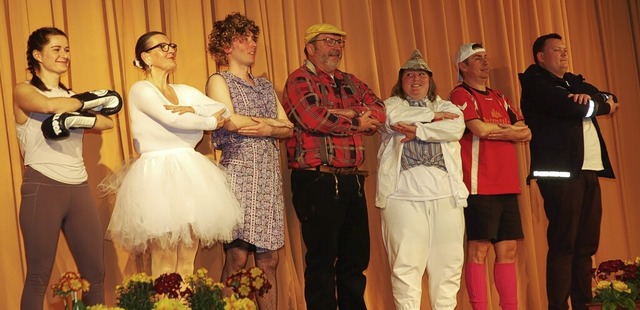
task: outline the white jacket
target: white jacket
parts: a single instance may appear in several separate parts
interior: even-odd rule
[[[458,207],[467,207],[468,190],[463,182],[459,139],[462,137],[465,129],[464,118],[461,110],[450,102],[442,99],[437,95],[435,102],[427,101],[428,107],[411,107],[407,100],[395,96],[384,101],[387,116],[385,124],[380,129],[382,137],[382,143],[378,152],[378,160],[376,206],[380,208],[386,208],[388,197],[396,191],[401,167],[401,158],[404,143],[400,142],[405,136],[394,131],[389,126],[401,122],[407,123],[417,126],[416,138],[427,142],[440,142],[453,194]],[[434,112],[451,112],[461,116],[452,120],[443,120],[433,122]]]

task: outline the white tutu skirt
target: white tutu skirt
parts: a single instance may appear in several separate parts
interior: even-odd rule
[[[209,246],[218,241],[231,241],[233,229],[243,226],[243,211],[229,187],[226,174],[205,156],[190,148],[179,148],[145,153],[125,168],[101,182],[102,191],[116,191],[115,205],[107,231],[107,239],[113,240],[129,251],[136,253],[145,251],[149,242],[157,242],[165,249],[175,247],[178,242],[183,242],[189,247],[197,238],[203,246]]]

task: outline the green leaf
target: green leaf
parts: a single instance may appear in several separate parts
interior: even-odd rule
[[[86,305],[85,307],[84,303],[80,300],[76,301],[73,301],[72,304],[72,310],[86,310]]]
[[[625,299],[618,301],[618,303],[622,308],[629,310],[634,310],[635,308],[635,302],[630,299]]]

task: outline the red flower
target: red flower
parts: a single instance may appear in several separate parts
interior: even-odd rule
[[[176,273],[171,273],[169,274],[163,274],[158,277],[155,281],[154,286],[156,293],[160,294],[164,294],[171,298],[178,298],[180,294],[180,289],[182,281],[182,277]]]

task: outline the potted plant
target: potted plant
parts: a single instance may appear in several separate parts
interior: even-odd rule
[[[64,272],[61,276],[58,282],[52,285],[54,296],[59,296],[63,299],[65,310],[85,310],[86,308],[80,299],[78,299],[78,292],[87,291],[89,290],[90,284],[87,280],[81,278],[80,274],[76,272]]]
[[[207,274],[207,270],[203,268],[197,270],[195,274],[183,277],[176,273],[164,274],[155,279],[143,273],[136,274],[126,279],[116,287],[117,301],[117,307],[110,307],[103,305],[96,305],[85,308],[88,310],[223,310],[227,309],[242,310],[254,310],[258,308],[252,298],[267,293],[271,286],[263,270],[257,267],[242,269],[232,274],[226,282],[230,292],[234,292],[225,297],[222,290],[226,286],[222,283],[213,281]],[[65,273],[58,284],[53,286],[54,294],[64,297],[71,296],[76,305],[81,303],[73,293],[78,290],[88,290],[89,284],[86,280],[82,280],[78,273]],[[83,308],[73,308],[73,310],[86,310],[82,304]]]
[[[593,289],[594,295],[593,300],[594,304],[590,305],[591,309],[598,309],[609,310],[624,309],[629,310],[640,309],[636,303],[640,302],[640,295],[638,291],[640,287],[640,257],[637,257],[634,261],[611,260],[600,263],[593,271],[593,275],[596,285]]]

